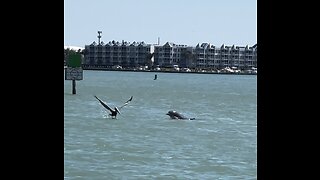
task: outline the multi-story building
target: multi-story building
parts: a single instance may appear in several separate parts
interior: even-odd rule
[[[176,45],[176,44],[168,42],[162,46],[156,46],[154,53],[154,64],[163,67],[171,67],[174,65],[179,65],[179,67],[195,68],[200,69],[222,69],[228,67],[233,67],[239,69],[249,69],[253,67],[257,67],[257,44],[251,47],[247,46],[243,47],[237,46],[225,46],[224,44],[220,47],[215,47],[214,45],[207,43],[198,44],[194,47],[185,45]]]
[[[147,44],[143,42],[135,42],[131,43],[123,41],[121,43],[113,41],[111,41],[106,44],[100,41],[102,31],[98,31],[99,35],[99,43],[94,42],[90,45],[86,45],[84,51],[84,61],[83,66],[85,67],[96,66],[110,68],[114,66],[121,66],[125,68],[132,68],[144,66],[153,67],[151,66],[166,67],[170,67],[178,66],[183,68],[204,69],[213,69],[215,70],[229,67],[244,70],[255,68],[257,67],[257,44],[251,47],[247,46],[243,47],[234,45],[230,46],[225,46],[224,43],[221,47],[217,47],[209,43],[198,44],[194,47],[185,45],[179,45],[167,42],[162,47],[161,45]]]
[[[182,53],[186,50],[187,46],[185,45],[179,45],[172,43],[167,42],[162,46],[155,46],[154,55],[154,64],[159,66],[162,67],[171,67],[174,65],[180,65],[180,62],[181,64],[183,58]]]
[[[224,44],[220,47],[216,47],[208,43],[202,43],[201,45],[197,45],[194,50],[194,59],[196,68],[205,69],[222,69],[228,67],[234,67],[240,69],[249,69],[253,67],[257,67],[257,44],[251,47],[247,46],[243,47],[237,46],[225,46]]]
[[[119,65],[123,67],[135,67],[148,65],[152,63],[153,59],[152,54],[154,50],[154,46],[143,42],[135,42],[131,43],[123,41],[121,43],[113,41],[111,41],[106,44],[102,43],[104,42],[98,43],[94,42],[91,44],[85,46],[85,50],[84,66],[93,66],[110,67],[114,66]]]

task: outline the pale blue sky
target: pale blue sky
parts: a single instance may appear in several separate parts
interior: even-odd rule
[[[191,46],[195,46],[199,43],[207,42],[216,46],[227,45],[252,46],[257,43],[257,0],[64,0],[64,45],[69,46],[76,46],[83,47],[90,44],[94,41],[98,42],[97,31],[102,31],[102,36],[101,41],[106,43],[113,40],[121,42],[122,40],[130,42],[136,41],[137,42],[143,41],[149,44],[156,44],[159,36],[161,45],[167,42],[172,42],[176,44],[182,44]]]

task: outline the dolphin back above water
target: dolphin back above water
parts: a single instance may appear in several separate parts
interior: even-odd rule
[[[175,119],[186,120],[193,120],[196,118],[190,118],[186,117],[178,112],[173,110],[169,110],[171,111],[167,111],[169,112],[165,114],[169,116],[170,116],[171,119]]]

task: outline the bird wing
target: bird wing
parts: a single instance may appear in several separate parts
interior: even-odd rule
[[[120,107],[118,108],[120,109],[125,106],[129,104],[130,101],[132,101],[133,97],[132,95],[129,100],[128,100]]]
[[[96,96],[94,96],[102,105],[103,106],[107,109],[112,112],[113,111],[115,111],[109,107],[109,106]]]

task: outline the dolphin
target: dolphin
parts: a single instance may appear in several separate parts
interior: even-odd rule
[[[131,96],[129,100],[126,101],[123,105],[118,108],[119,107],[114,107],[114,109],[113,109],[100,99],[96,96],[94,96],[100,103],[101,105],[111,112],[111,114],[108,114],[113,118],[111,119],[116,119],[116,117],[118,113],[121,114],[120,111],[120,109],[127,105],[128,105],[128,104],[133,98],[133,96]]]
[[[171,119],[175,119],[188,120],[193,120],[196,118],[190,118],[186,117],[178,112],[173,110],[169,110],[171,111],[167,111],[169,112],[165,114],[168,115],[169,115]]]

